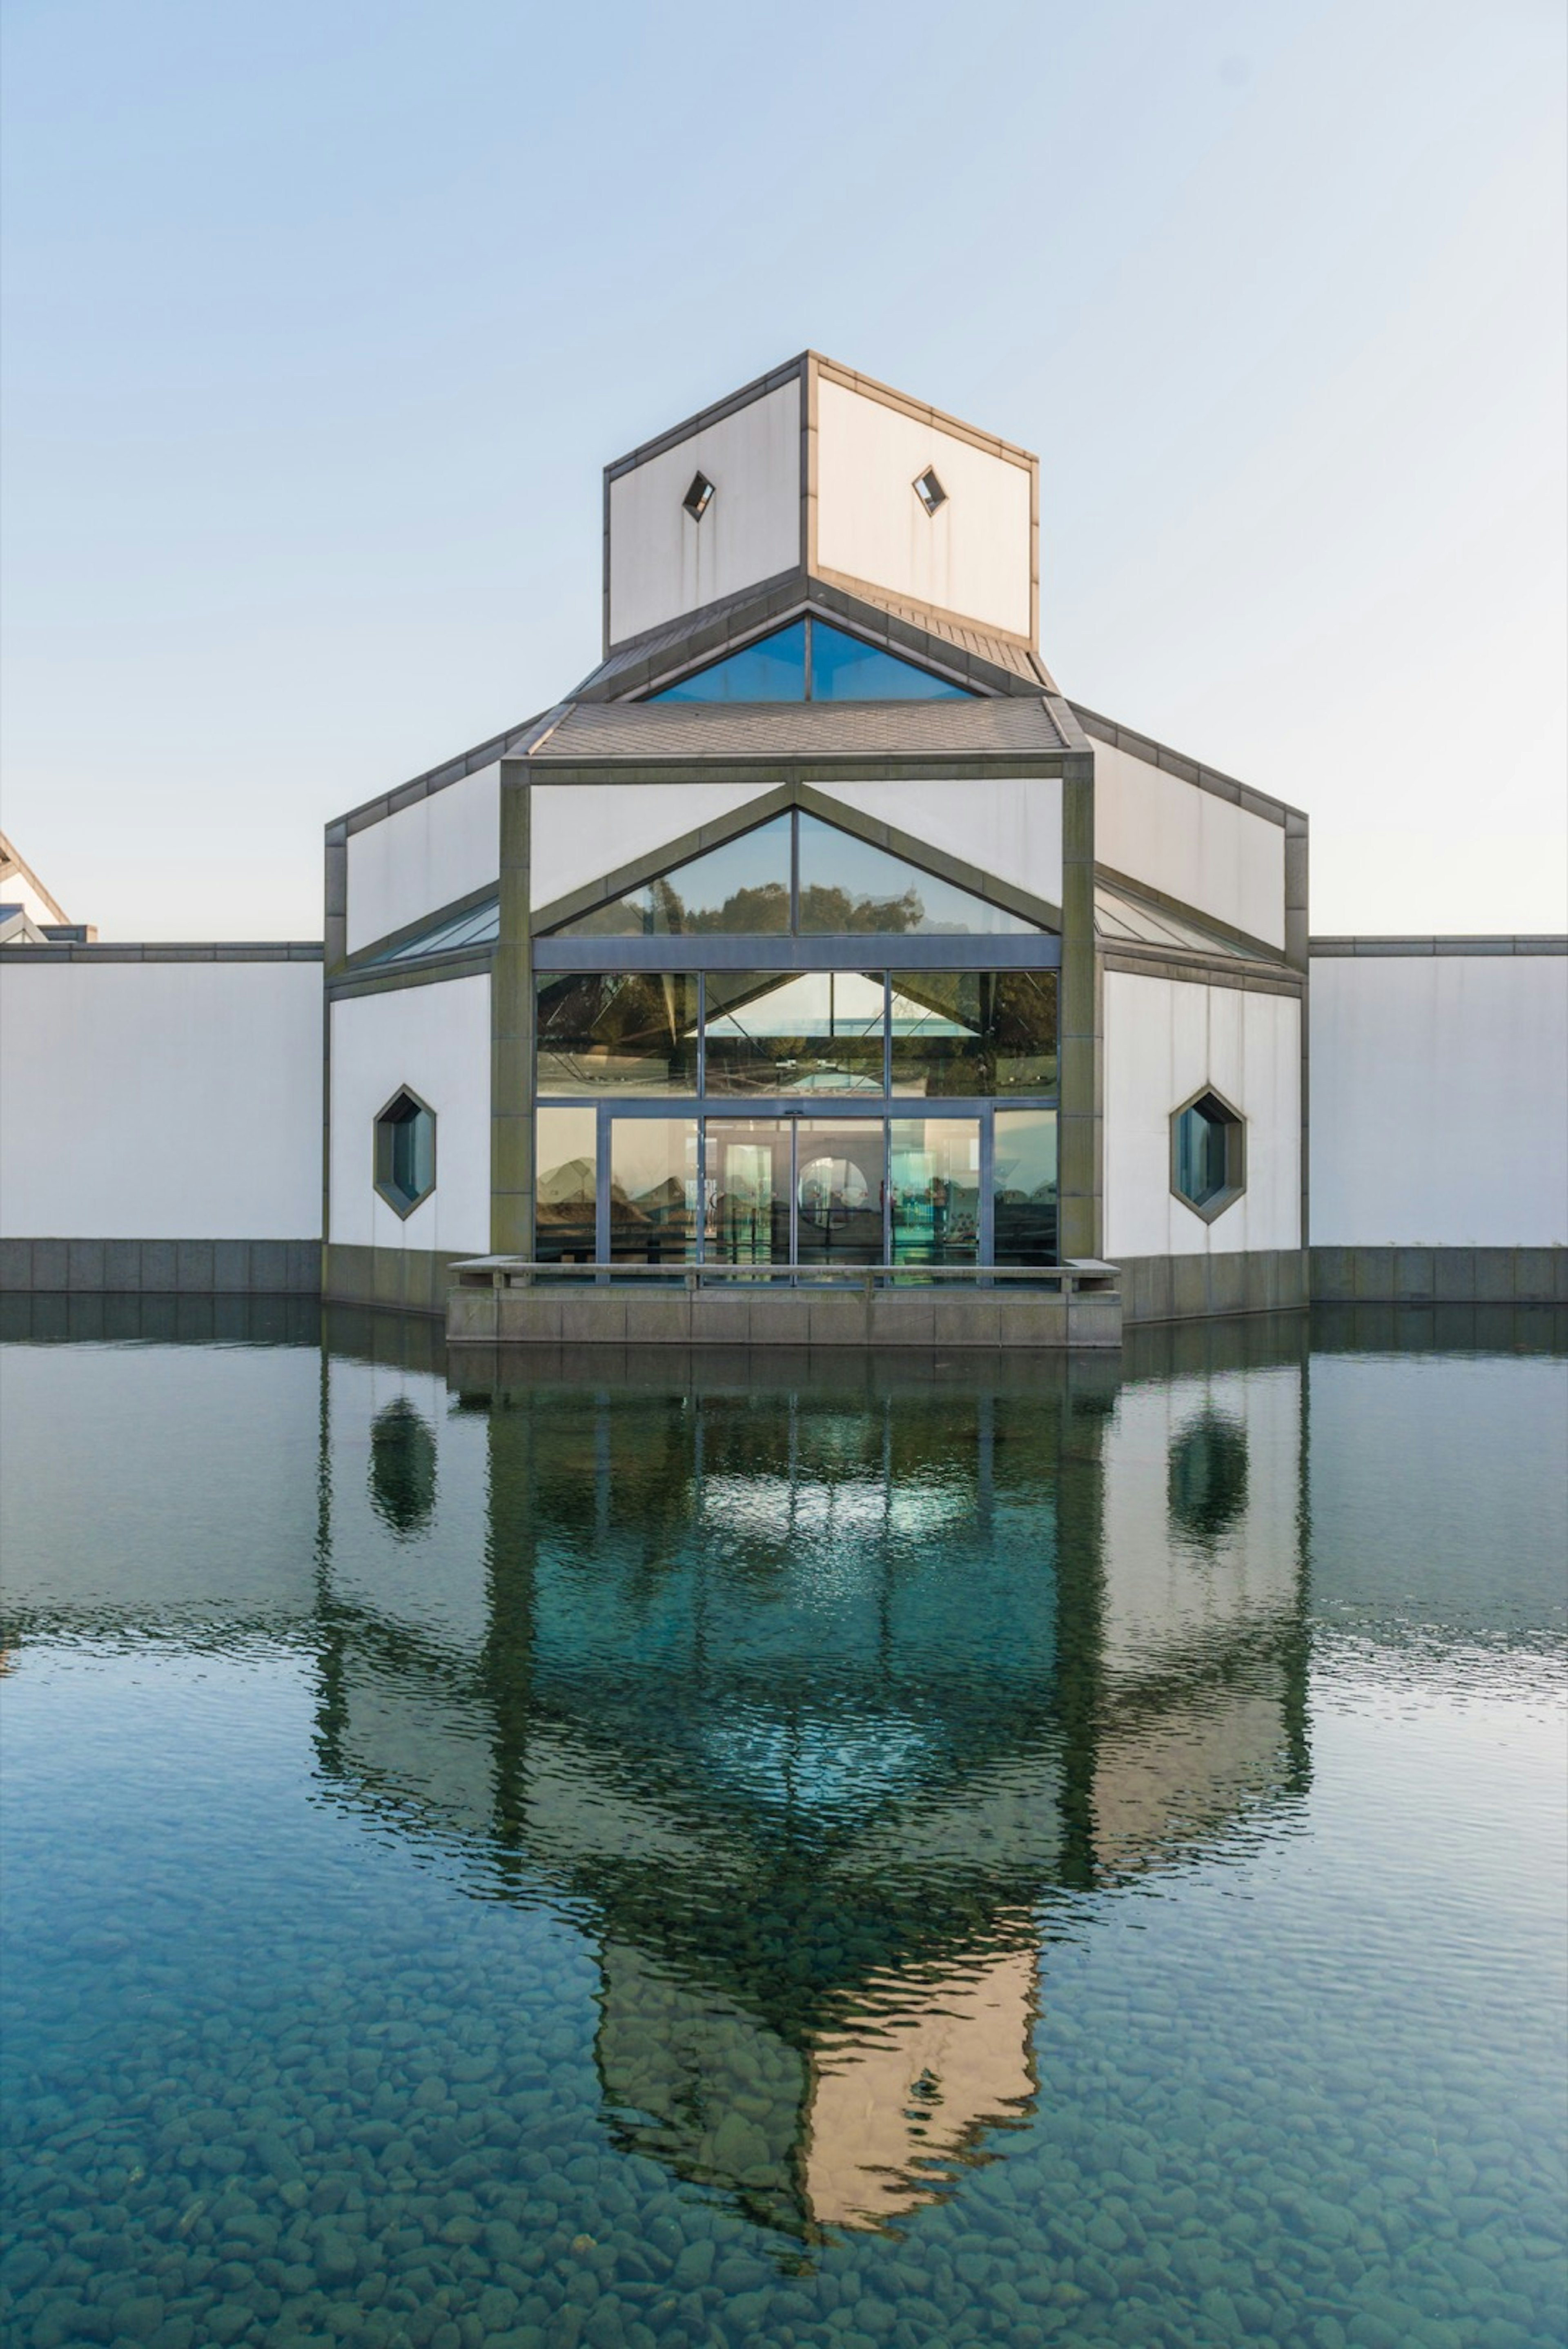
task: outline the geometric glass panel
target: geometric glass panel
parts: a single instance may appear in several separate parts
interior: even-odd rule
[[[642,936],[728,934],[767,935],[788,933],[790,905],[790,818],[785,813],[562,926],[556,935],[579,937]]]
[[[813,623],[811,657],[812,699],[835,702],[945,699],[972,698],[965,688],[818,619]]]
[[[406,1089],[400,1089],[377,1116],[373,1129],[373,1185],[378,1194],[401,1217],[406,1218],[435,1188],[435,1115],[429,1106]]]
[[[800,933],[807,935],[880,933],[958,936],[1035,936],[1038,926],[812,815],[799,817]]]
[[[540,1099],[610,1091],[630,1095],[692,1094],[697,1087],[698,980],[694,975],[679,973],[543,973],[536,978],[536,1088]]]
[[[883,974],[850,971],[791,974],[725,971],[708,974],[705,1040],[707,1095],[748,1093],[811,1094],[883,1092],[884,1071],[885,990]]]
[[[982,1097],[1054,1092],[1057,1075],[1057,973],[1051,971],[893,972],[891,1076],[894,1094]]]

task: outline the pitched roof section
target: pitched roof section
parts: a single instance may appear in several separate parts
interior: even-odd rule
[[[785,758],[971,758],[988,755],[1059,757],[1069,745],[1039,691],[1031,698],[981,698],[888,703],[794,703],[747,704],[576,702],[531,753],[535,763],[618,761],[680,763]]]
[[[869,641],[984,694],[1033,696],[1057,688],[1040,657],[1014,643],[970,626],[874,595],[856,595],[795,571],[787,573],[621,645],[583,680],[571,698],[581,702],[640,698],[810,610],[853,629]]]

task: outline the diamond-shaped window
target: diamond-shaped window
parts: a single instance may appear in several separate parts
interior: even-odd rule
[[[1170,1188],[1178,1199],[1204,1219],[1211,1222],[1241,1195],[1245,1186],[1245,1120],[1212,1089],[1206,1088],[1172,1113]]]
[[[407,1088],[400,1088],[374,1121],[374,1187],[379,1195],[402,1218],[407,1218],[433,1191],[436,1180],[435,1163],[436,1115],[428,1104]]]
[[[929,467],[918,476],[913,484],[915,492],[928,515],[934,516],[940,507],[947,502],[948,494],[934,469]]]
[[[682,502],[684,510],[694,522],[701,522],[710,506],[715,494],[715,484],[699,470],[695,474]]]

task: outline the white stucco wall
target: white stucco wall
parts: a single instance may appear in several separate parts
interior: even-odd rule
[[[332,1121],[329,1239],[338,1244],[483,1254],[488,1247],[490,1211],[490,979],[483,975],[339,1000],[332,1007],[330,1084]],[[431,1195],[404,1220],[384,1203],[373,1188],[373,1120],[400,1087],[407,1085],[437,1113],[436,1185]]]
[[[937,781],[836,784],[828,796],[858,812],[897,827],[1059,906],[1062,895],[1062,783],[1055,778]]]
[[[6,962],[0,968],[0,1229],[6,1237],[136,1238],[311,1238],[320,1234],[322,972],[318,962]]]
[[[1163,1256],[1287,1248],[1300,1246],[1300,1005],[1294,999],[1110,971],[1105,979],[1105,1214],[1106,1256]],[[1246,1120],[1246,1188],[1240,1198],[1210,1224],[1170,1193],[1169,1114],[1206,1084],[1214,1087]]]
[[[799,564],[801,520],[800,384],[795,379],[698,431],[612,481],[609,495],[610,641],[616,644]],[[682,502],[698,470],[714,483],[715,495],[700,523],[685,513]]]
[[[1097,861],[1258,939],[1282,948],[1284,942],[1284,828],[1097,740],[1094,745],[1096,788],[1096,854]]]
[[[750,803],[760,797],[756,782],[703,782],[680,785],[556,784],[536,781],[532,786],[530,819],[531,902],[537,908]]]
[[[1318,1245],[1543,1246],[1568,1243],[1568,957],[1457,955],[1314,957],[1311,966],[1311,1238]]]
[[[817,566],[1023,636],[1031,632],[1032,482],[1030,469],[830,379],[820,378],[817,396]],[[928,514],[912,490],[915,478],[933,465],[948,498],[933,516]]]
[[[347,945],[351,953],[496,880],[500,863],[500,768],[494,763],[349,836],[348,843]]]

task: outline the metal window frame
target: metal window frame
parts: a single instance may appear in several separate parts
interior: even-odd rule
[[[1205,1081],[1169,1113],[1169,1192],[1186,1210],[1210,1226],[1245,1195],[1247,1185],[1247,1117],[1214,1083]],[[1224,1113],[1226,1181],[1221,1188],[1204,1203],[1195,1202],[1179,1185],[1180,1120],[1208,1100],[1213,1100]]]
[[[438,1158],[439,1118],[435,1109],[410,1085],[400,1083],[371,1120],[372,1163],[371,1176],[373,1192],[401,1221],[405,1222],[434,1195],[439,1178]],[[403,1101],[412,1102],[416,1112],[429,1117],[431,1129],[431,1181],[419,1196],[407,1200],[394,1189],[389,1176],[383,1178],[380,1167],[383,1130],[395,1123],[410,1122],[392,1119],[391,1112]]]

